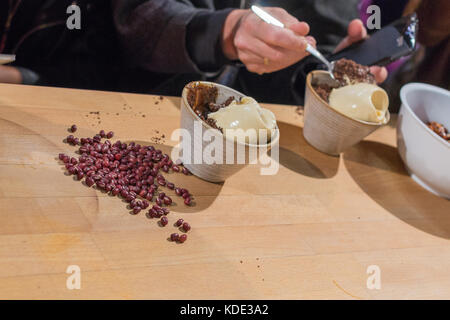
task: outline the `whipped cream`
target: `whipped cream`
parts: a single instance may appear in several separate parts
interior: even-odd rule
[[[262,108],[257,102],[257,101],[250,97],[243,97],[239,103],[235,99],[226,107],[220,109],[216,112],[208,114],[208,118],[214,119],[218,127],[222,128],[225,135],[232,135],[239,141],[245,141],[246,143],[257,144],[265,144],[270,140],[276,128],[276,119],[274,115],[270,110]],[[260,141],[260,130],[265,130],[267,138],[265,141]],[[250,129],[255,129],[254,134],[247,134],[252,131],[245,132]]]
[[[373,84],[363,83],[356,83],[337,88],[332,90],[329,97],[329,105],[338,111],[351,118],[368,122],[381,123],[387,123],[387,119],[386,117],[389,104],[389,99],[387,93],[381,88]]]

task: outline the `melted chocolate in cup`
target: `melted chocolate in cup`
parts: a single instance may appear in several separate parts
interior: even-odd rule
[[[188,87],[187,99],[189,104],[195,113],[206,123],[213,128],[223,132],[222,128],[218,127],[215,120],[207,117],[210,113],[215,112],[222,108],[227,107],[235,98],[234,96],[230,96],[226,101],[220,104],[217,103],[218,93],[218,89],[216,86],[199,83],[195,83]]]
[[[333,74],[339,85],[337,88],[345,86],[351,84],[359,83],[363,83],[376,84],[375,77],[370,72],[370,68],[366,66],[361,65],[351,60],[345,59],[341,59],[335,62],[334,70]],[[317,93],[324,101],[329,102],[329,96],[333,88],[326,84],[322,84],[318,83],[318,84],[313,85],[314,89]]]
[[[190,138],[181,137],[181,151],[183,155],[182,159],[185,167],[196,176],[207,181],[214,182],[222,182],[243,168],[257,160],[261,152],[268,152],[274,146],[278,145],[280,135],[277,127],[272,137],[267,143],[259,144],[243,143],[234,139],[226,137],[220,130],[217,125],[213,126],[209,121],[214,119],[208,117],[212,113],[220,112],[222,108],[229,106],[233,100],[239,103],[245,96],[239,92],[223,85],[202,81],[188,83],[183,90],[181,100],[181,110],[180,127]],[[209,131],[217,142],[221,141],[223,147],[215,150],[215,159],[210,159],[211,161],[205,162],[202,155],[202,159],[196,159],[194,154],[203,155],[204,150],[210,146],[211,142],[203,139],[196,131],[200,123],[202,132],[212,128],[214,129]],[[243,147],[244,157],[243,161],[239,160],[237,149]],[[226,150],[233,150],[231,154]],[[184,152],[189,149],[191,152]]]
[[[341,59],[335,62],[334,70],[333,74],[334,74],[336,81],[337,79],[342,86],[357,83],[363,83],[376,84],[375,78],[370,72],[370,67],[361,65],[351,60],[345,59]]]

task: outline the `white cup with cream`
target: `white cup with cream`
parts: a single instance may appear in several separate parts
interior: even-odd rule
[[[214,156],[219,157],[222,161],[218,163],[209,164],[204,162],[200,163],[183,163],[196,176],[211,182],[222,182],[242,169],[264,153],[265,154],[274,147],[278,146],[280,135],[273,113],[260,107],[253,99],[245,97],[242,93],[225,86],[219,84],[203,81],[200,82],[196,81],[186,85],[182,92],[181,107],[181,120],[180,127],[193,139],[189,139],[191,154],[202,154],[208,147],[212,141],[220,141],[223,148],[219,148],[219,154]],[[223,129],[223,133],[219,130],[213,128],[199,117],[190,105],[188,97],[190,91],[193,87],[202,85],[218,87],[218,95],[216,99],[216,104],[223,104],[231,97],[235,97],[234,107],[229,105],[220,109],[228,109],[229,117],[225,114],[216,117],[221,123],[216,123],[217,126]],[[259,140],[258,143],[243,142],[239,137],[235,139],[227,135],[226,130],[228,128],[244,129],[249,128],[253,129],[264,128],[264,130],[269,130],[274,125],[271,135],[267,135],[266,141]],[[245,158],[243,163],[238,162],[228,163],[228,150],[231,150],[231,154],[233,158],[237,159],[237,153],[241,147],[244,152]],[[208,139],[204,139],[203,133],[196,133],[196,125],[201,124],[201,129],[208,132],[213,136]],[[247,113],[252,119],[247,121],[244,116],[234,111],[240,111]],[[238,124],[233,124],[233,121],[238,121]],[[208,119],[213,114],[209,113]],[[272,159],[273,154],[268,158]],[[234,120],[232,114],[235,114]]]
[[[332,82],[327,71],[313,71],[308,74],[306,82],[304,122],[303,135],[310,144],[317,149],[325,153],[332,155],[338,155],[342,152],[351,147],[382,126],[388,123],[390,119],[390,115],[388,109],[388,99],[384,95],[384,90],[374,85],[362,86],[363,92],[356,93],[352,90],[359,89],[352,84],[339,88],[344,90],[333,89],[329,96],[330,103],[325,102],[314,89],[312,85],[333,83]],[[333,95],[334,106],[331,102],[331,95]]]

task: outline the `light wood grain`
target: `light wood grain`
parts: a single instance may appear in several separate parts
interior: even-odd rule
[[[91,136],[101,128],[115,131],[117,140],[149,143],[157,130],[166,135],[163,149],[168,151],[178,142],[170,140],[171,133],[180,126],[179,98],[167,97],[162,100],[155,96],[6,85],[0,85],[0,298],[63,299],[102,298],[134,299],[170,299],[175,298],[214,299],[223,298],[246,299],[312,299],[450,298],[450,202],[432,195],[417,185],[407,176],[395,147],[395,116],[390,125],[382,128],[339,157],[326,156],[309,146],[302,136],[303,118],[290,106],[265,105],[277,115],[281,135],[280,170],[276,176],[260,176],[258,166],[247,167],[222,184],[211,184],[195,177],[171,174],[170,179],[190,189],[195,196],[197,205],[189,208],[179,204],[172,209],[169,226],[163,229],[143,215],[131,216],[118,198],[109,197],[66,176],[55,157],[60,152],[74,152],[73,148],[62,142],[70,125],[76,123],[79,128],[76,136]],[[194,226],[185,245],[178,245],[165,240],[176,229],[170,225],[181,216]],[[74,264],[80,266],[82,274],[82,290],[67,290],[65,268]],[[381,269],[381,290],[369,290],[366,286],[368,265],[378,265]],[[89,113],[100,111],[100,119]]]

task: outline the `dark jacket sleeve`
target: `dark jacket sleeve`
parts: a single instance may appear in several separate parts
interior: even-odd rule
[[[125,56],[130,64],[155,72],[173,73],[213,71],[221,67],[226,61],[220,48],[221,44],[220,39],[224,22],[231,9],[215,11],[211,9],[200,9],[195,7],[187,1],[167,0],[113,0],[114,21]]]

